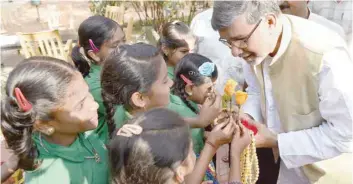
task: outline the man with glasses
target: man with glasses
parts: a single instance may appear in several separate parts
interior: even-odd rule
[[[244,76],[248,86],[247,90],[249,97],[247,101],[243,106],[244,113],[242,116],[255,124],[260,132],[255,136],[257,147],[272,148],[276,159],[280,156],[280,170],[277,183],[283,184],[330,183],[352,183],[351,165],[352,153],[353,95],[353,85],[351,85],[353,77],[353,63],[348,53],[346,43],[339,35],[320,25],[298,17],[282,14],[276,0],[256,1],[215,1],[212,19],[212,27],[220,33],[220,41],[231,49],[233,56],[240,56],[249,63],[244,65]]]

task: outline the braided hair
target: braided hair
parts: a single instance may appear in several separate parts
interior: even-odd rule
[[[202,75],[199,71],[199,67],[203,64],[207,62],[213,63],[212,62],[212,61],[206,57],[203,56],[199,54],[191,53],[183,57],[179,63],[177,65],[174,72],[175,74],[174,84],[172,90],[173,93],[181,98],[184,103],[195,113],[197,114],[199,113],[197,109],[192,106],[189,100],[187,100],[188,96],[188,95],[185,90],[186,85],[187,85],[185,81],[181,78],[181,74],[182,75],[192,82],[192,84],[197,86],[201,85],[205,83],[205,77],[207,76]],[[218,77],[218,73],[216,65],[214,69],[214,70],[209,77],[212,79],[216,79]]]
[[[32,137],[34,127],[33,127],[36,120],[42,120],[46,121],[50,120],[53,109],[57,107],[60,103],[60,99],[64,98],[66,90],[68,85],[78,73],[75,67],[64,61],[49,57],[37,56],[26,59],[14,68],[9,75],[6,85],[6,94],[1,104],[1,129],[8,146],[19,158],[19,168],[26,170],[34,170],[36,167],[34,161],[39,155]],[[32,106],[32,108],[27,111],[22,110],[14,94],[15,87],[19,89]]]
[[[106,109],[108,129],[110,137],[115,130],[114,112],[115,112],[114,106],[119,105],[123,105],[126,110],[132,110],[136,107],[131,100],[132,95],[136,92],[146,93],[150,91],[152,85],[157,79],[159,72],[160,62],[164,62],[164,61],[157,48],[151,45],[140,43],[129,45],[123,45],[112,52],[103,65],[101,76],[102,96],[104,104]]]

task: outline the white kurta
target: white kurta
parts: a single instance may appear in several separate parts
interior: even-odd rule
[[[344,39],[346,39],[346,35],[345,32],[342,27],[338,24],[325,18],[322,16],[316,14],[312,12],[310,12],[310,14],[308,18],[308,20],[310,20],[324,26],[337,33]]]
[[[268,57],[262,62],[263,66],[265,91],[267,112],[266,113],[267,120],[264,120],[270,130],[278,133],[278,141],[280,156],[281,157],[280,170],[278,181],[279,184],[305,184],[310,182],[302,171],[300,167],[305,165],[337,156],[341,153],[346,152],[352,152],[352,135],[353,113],[353,63],[345,48],[337,48],[324,53],[322,60],[323,66],[319,74],[319,87],[318,94],[320,99],[319,106],[320,113],[325,121],[322,125],[301,131],[291,132],[283,132],[275,101],[272,92],[272,87],[268,72],[270,64],[276,61],[285,51],[289,44],[291,37],[291,28],[288,19],[283,17],[283,32],[281,44],[278,52],[274,58]],[[249,86],[247,90],[249,96],[247,101],[243,107],[244,112],[249,114],[259,121],[263,121],[260,104],[260,87],[250,65],[244,62],[243,67],[245,80]]]

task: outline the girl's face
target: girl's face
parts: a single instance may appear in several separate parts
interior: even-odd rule
[[[188,99],[198,104],[203,104],[207,97],[210,92],[213,92],[214,88],[214,84],[215,80],[211,80],[211,78],[205,76],[204,83],[198,86],[194,85],[191,86],[191,95],[187,98],[190,98]]]
[[[121,28],[117,28],[117,29],[114,34],[112,38],[109,40],[103,43],[103,44],[100,49],[100,50],[97,54],[101,61],[102,61],[114,50],[119,46],[125,43],[126,41],[125,34]]]
[[[176,66],[181,59],[182,58],[187,54],[191,52],[193,52],[195,46],[196,38],[194,37],[190,37],[186,39],[185,40],[187,44],[188,45],[184,47],[180,47],[172,50],[173,49],[169,49],[169,54],[167,54],[168,58],[168,63],[173,66]]]
[[[160,57],[158,62],[160,63],[157,79],[152,85],[151,89],[150,90],[147,94],[148,100],[146,107],[146,111],[147,110],[158,107],[165,107],[169,104],[170,100],[169,98],[170,90],[171,86],[173,85],[173,81],[168,77],[167,68],[167,66],[162,56],[157,56]]]
[[[75,134],[89,130],[95,129],[98,125],[98,113],[97,115],[98,104],[94,100],[92,96],[89,91],[89,87],[88,86],[82,77],[81,73],[77,73],[69,85],[67,89],[66,94],[59,106],[52,113],[54,120],[47,123],[54,128],[56,133],[67,134]]]

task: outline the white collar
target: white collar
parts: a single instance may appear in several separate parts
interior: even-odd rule
[[[276,54],[273,58],[270,64],[270,66],[280,58],[284,53],[287,49],[291,40],[292,35],[291,24],[289,21],[288,17],[286,15],[282,14],[279,18],[281,20],[282,24],[282,37],[281,41],[280,46]]]

